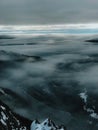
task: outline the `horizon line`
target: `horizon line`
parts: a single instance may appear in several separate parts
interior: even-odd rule
[[[74,23],[76,24],[72,23],[74,24],[68,23],[70,24],[46,24],[48,25],[44,24],[46,25],[40,24],[32,25],[34,24],[30,25],[32,24],[28,25],[23,24],[25,25],[5,25],[1,24],[0,27],[0,29],[7,29],[18,30],[23,29],[24,30],[28,30],[29,29],[30,30],[35,29],[39,30],[46,29],[44,30],[51,29],[49,30],[54,29],[98,29],[98,23]]]

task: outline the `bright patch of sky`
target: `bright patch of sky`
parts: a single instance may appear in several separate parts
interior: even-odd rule
[[[98,34],[98,24],[94,23],[90,23],[88,24],[70,24],[54,25],[31,25],[25,26],[27,25],[20,26],[16,25],[16,26],[8,25],[4,26],[6,25],[0,25],[0,35],[7,34],[66,34],[64,35],[69,34]]]

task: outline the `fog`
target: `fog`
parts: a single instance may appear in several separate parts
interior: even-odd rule
[[[92,109],[96,113],[98,113],[98,107],[97,103],[98,97],[98,90],[97,85],[98,81],[97,74],[98,68],[97,70],[98,58],[98,48],[97,44],[90,43],[88,42],[84,42],[85,40],[96,37],[92,35],[85,35],[87,36],[81,35],[70,36],[58,35],[59,36],[54,35],[50,35],[44,34],[46,35],[28,36],[30,37],[14,35],[6,36],[1,36],[0,43],[0,99],[4,102],[15,112],[30,119],[34,119],[37,118],[41,120],[45,119],[45,118],[49,117],[58,123],[63,123],[68,126],[68,128],[73,130],[75,129],[77,130],[83,126],[86,130],[89,129],[93,129],[89,123],[89,118],[93,121],[95,117],[91,118],[92,113],[87,110]],[[81,92],[84,96],[87,95],[87,101],[85,105],[84,98],[86,97],[81,97]],[[72,126],[69,126],[71,122]],[[74,125],[78,123],[78,126]],[[83,107],[86,106],[86,109]]]

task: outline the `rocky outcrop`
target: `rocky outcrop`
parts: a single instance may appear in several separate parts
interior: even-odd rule
[[[7,106],[8,105],[3,104],[0,100],[0,130],[30,130],[31,121],[22,117],[18,115],[17,115],[10,110]]]
[[[34,120],[33,122],[27,119],[16,114],[9,109],[7,105],[6,105],[0,101],[0,130],[65,130],[67,129],[63,126],[56,126],[54,122],[52,120],[48,119],[47,119],[41,123],[38,122],[40,121]]]
[[[98,43],[98,39],[89,39],[91,40],[86,40],[86,42]]]
[[[40,123],[36,120],[32,122],[31,126],[31,130],[65,130],[67,129],[63,126],[56,126],[54,122],[52,120],[48,119],[46,119],[46,120],[41,123]]]

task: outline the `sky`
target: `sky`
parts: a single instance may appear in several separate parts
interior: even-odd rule
[[[98,21],[98,0],[0,0],[0,24],[3,25],[26,25],[47,24],[56,24],[81,23],[97,23]]]

